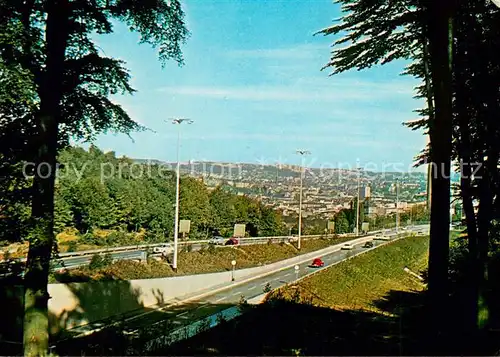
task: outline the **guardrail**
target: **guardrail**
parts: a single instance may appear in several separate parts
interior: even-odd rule
[[[79,251],[71,252],[59,253],[58,257],[54,260],[66,260],[71,258],[87,256],[92,256],[96,254],[102,254],[109,253],[111,254],[130,251],[145,251],[149,249],[167,244],[173,244],[169,242],[159,243],[113,247],[99,249]],[[271,242],[278,242],[288,240],[292,237],[296,239],[298,236],[268,236],[266,237],[256,237],[238,238],[240,245],[245,245],[246,242],[255,244],[267,242],[271,239]],[[195,240],[178,242],[179,245],[207,244],[212,240],[206,239],[202,240]],[[304,235],[300,238],[305,240],[331,236],[331,235],[317,234],[319,235]],[[357,237],[354,233],[338,234],[339,237],[350,237],[348,236]],[[369,231],[368,234],[374,234],[383,233],[383,230]],[[17,261],[25,262],[27,258],[22,258]]]

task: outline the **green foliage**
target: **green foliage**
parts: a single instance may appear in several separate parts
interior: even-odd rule
[[[75,252],[77,249],[77,245],[76,241],[70,241],[67,246],[67,252]]]
[[[241,295],[238,304],[238,308],[241,313],[245,313],[249,309],[250,305],[249,305],[247,300],[244,295]]]
[[[173,173],[158,165],[138,164],[127,158],[117,158],[113,152],[105,153],[92,144],[87,151],[78,147],[69,147],[61,151],[58,160],[64,164],[58,171],[59,176],[56,189],[55,204],[55,233],[59,233],[66,227],[76,227],[81,234],[79,242],[92,245],[123,245],[140,243],[131,232],[146,232],[141,236],[144,242],[162,242],[173,235],[173,228],[175,193],[175,177]],[[180,208],[180,219],[191,219],[190,239],[205,239],[208,232],[230,236],[235,223],[246,223],[248,235],[281,235],[284,227],[281,213],[251,198],[232,194],[219,187],[210,192],[202,181],[189,177],[181,177]],[[93,233],[97,228],[114,231],[103,238]],[[26,206],[25,214],[20,220],[20,230],[27,221],[29,210]]]
[[[222,312],[217,314],[216,321],[217,325],[220,325],[226,322],[227,322],[227,321]]]
[[[88,268],[92,271],[93,271],[105,268],[112,264],[113,260],[111,254],[107,253],[103,255],[97,254],[93,255],[89,264]]]
[[[267,293],[272,291],[272,287],[271,287],[270,283],[268,283],[264,286],[263,291],[265,293]]]
[[[341,210],[335,217],[335,233],[338,234],[348,233],[351,231],[350,228],[351,225],[348,218],[348,214],[345,212],[348,210]]]

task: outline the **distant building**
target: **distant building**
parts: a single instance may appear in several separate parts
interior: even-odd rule
[[[360,200],[364,200],[370,198],[371,196],[371,191],[370,186],[365,186],[360,188]]]

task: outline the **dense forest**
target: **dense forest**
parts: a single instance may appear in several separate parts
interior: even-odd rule
[[[168,167],[157,164],[139,163],[127,157],[117,158],[114,152],[104,152],[92,144],[88,150],[78,147],[69,147],[59,153],[55,195],[54,233],[60,237],[78,236],[78,243],[89,245],[113,245],[168,241],[173,235],[175,200],[175,172]],[[185,238],[202,239],[215,235],[230,236],[236,223],[246,223],[247,236],[265,236],[298,234],[297,216],[283,217],[279,211],[245,195],[237,195],[221,187],[210,190],[200,179],[182,176],[180,186],[180,219],[187,219],[191,221],[190,234]],[[5,216],[0,220],[7,228],[0,232],[0,237],[5,241],[12,236],[12,229],[16,230],[20,238],[25,234],[22,227],[27,227],[30,209],[27,204],[18,203],[10,208],[11,214],[7,223]],[[356,217],[355,199],[351,208],[342,210],[334,217],[335,233],[340,234],[354,231]],[[323,234],[327,225],[326,220],[311,216],[303,218],[303,234]],[[395,226],[395,216],[365,219],[364,203],[360,203],[360,222],[369,221],[371,229]],[[420,208],[414,212],[413,220],[427,220],[427,214]],[[406,224],[409,213],[400,215],[400,223]],[[77,242],[73,242],[70,249],[74,249]],[[29,174],[29,164],[24,170]],[[59,243],[66,244],[63,238]]]
[[[59,158],[60,166],[56,183],[55,210],[55,234],[60,233],[69,227],[74,228],[83,236],[91,234],[94,230],[112,230],[129,233],[143,231],[147,232],[146,239],[152,241],[164,240],[173,236],[174,211],[175,207],[175,172],[158,165],[139,164],[128,158],[117,158],[113,152],[105,153],[95,146],[90,146],[88,151],[78,147],[71,147],[61,152]],[[180,219],[191,219],[189,238],[203,238],[213,235],[231,236],[235,223],[246,223],[248,236],[283,234],[285,230],[280,213],[246,196],[238,196],[227,192],[219,187],[209,191],[201,180],[190,177],[181,177],[180,188]]]
[[[56,182],[54,229],[56,235],[69,232],[78,236],[79,242],[94,245],[109,245],[143,242],[158,242],[168,240],[173,237],[175,200],[175,172],[166,167],[157,165],[139,164],[126,157],[117,158],[114,152],[105,153],[92,144],[88,150],[78,147],[69,147],[61,152],[58,159],[59,163]],[[266,236],[279,235],[288,233],[279,211],[264,205],[258,201],[247,196],[239,196],[226,191],[220,187],[210,190],[201,180],[182,176],[180,184],[180,219],[191,219],[189,239],[201,239],[214,235],[231,236],[235,223],[246,223],[247,236]],[[9,222],[8,226],[20,231],[28,225],[29,205],[17,204],[10,220],[16,219],[15,225]],[[0,232],[1,239],[6,241],[11,232],[7,229]],[[24,232],[17,232],[21,237]]]

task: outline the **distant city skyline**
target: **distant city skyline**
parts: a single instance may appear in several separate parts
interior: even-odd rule
[[[96,37],[105,54],[123,59],[132,74],[132,85],[139,91],[132,97],[114,97],[135,120],[153,130],[132,134],[134,141],[124,135],[100,135],[96,143],[100,148],[131,157],[175,161],[177,133],[174,126],[164,121],[176,116],[194,119],[195,124],[182,128],[180,160],[243,162],[256,163],[263,158],[285,158],[289,164],[299,164],[301,159],[294,155],[295,150],[303,148],[312,151],[308,161],[314,160],[318,163],[349,163],[352,167],[357,161],[373,163],[379,167],[388,162],[411,168],[413,159],[427,143],[421,131],[412,131],[401,124],[417,117],[413,110],[424,106],[421,101],[413,99],[413,88],[417,83],[412,77],[399,76],[406,63],[397,62],[359,72],[354,71],[329,78],[329,70],[319,71],[329,60],[333,37],[313,36],[315,32],[330,25],[340,14],[339,6],[328,0],[309,2],[265,2],[235,1],[230,2],[187,0],[184,4],[187,25],[192,34],[184,48],[185,66],[179,68],[172,62],[162,69],[156,58],[156,52],[145,45],[139,46],[137,35],[129,32],[125,25],[115,24],[116,35]]]

